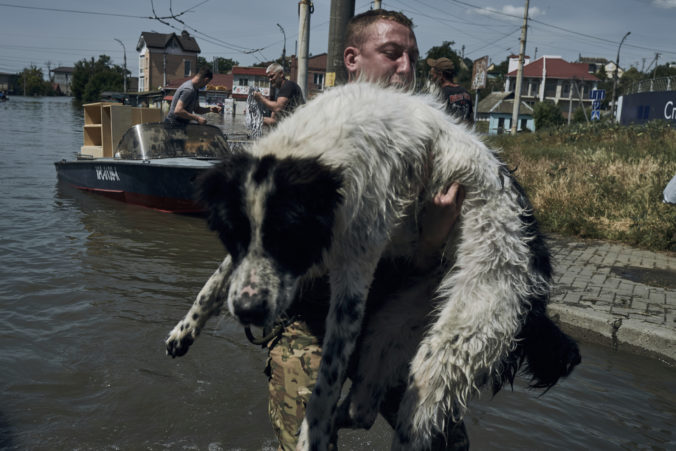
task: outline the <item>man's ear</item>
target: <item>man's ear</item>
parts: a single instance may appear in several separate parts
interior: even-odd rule
[[[360,54],[359,49],[353,46],[345,47],[344,54],[344,64],[346,68],[349,73],[353,73],[357,71],[359,62]]]

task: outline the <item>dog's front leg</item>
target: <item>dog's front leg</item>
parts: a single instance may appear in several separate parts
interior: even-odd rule
[[[318,379],[307,407],[306,414],[300,433],[297,450],[325,451],[328,447],[333,433],[335,414],[348,363],[361,329],[368,290],[375,267],[375,262],[331,272],[331,305],[327,320],[327,328],[323,344],[322,357]]]
[[[206,321],[213,315],[218,313],[226,297],[227,289],[232,271],[232,261],[230,256],[228,255],[208,280],[200,291],[195,301],[185,317],[178,323],[170,333],[166,341],[167,354],[173,357],[184,355],[199,334]]]

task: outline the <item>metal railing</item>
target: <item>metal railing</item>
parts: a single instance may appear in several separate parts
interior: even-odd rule
[[[676,90],[676,76],[671,76],[669,77],[664,77],[653,79],[649,79],[633,82],[631,87],[626,94],[632,94],[644,92],[650,92],[671,91]]]

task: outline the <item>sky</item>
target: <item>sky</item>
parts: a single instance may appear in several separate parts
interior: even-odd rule
[[[221,57],[235,59],[242,67],[280,57],[286,40],[286,55],[295,53],[298,34],[298,0],[113,0],[0,0],[0,72],[17,73],[34,64],[46,74],[49,67],[72,66],[80,60],[106,54],[117,64],[122,65],[126,50],[127,66],[133,76],[138,76],[138,56],[135,49],[142,31],[151,31],[165,33],[187,31],[196,37],[203,58]],[[645,72],[654,68],[657,54],[657,64],[676,63],[676,0],[530,0],[526,54],[532,58],[557,55],[571,62],[583,57],[601,57],[614,62],[622,38],[627,32],[631,33],[621,46],[620,68],[633,66]],[[413,19],[420,51],[423,58],[431,47],[450,41],[457,52],[473,60],[486,56],[497,65],[511,54],[518,54],[520,34],[526,0],[382,0],[382,8],[401,11]],[[330,0],[315,0],[310,27],[310,53],[316,55],[327,51],[330,8]],[[355,13],[369,10],[373,3],[368,0],[356,0]]]

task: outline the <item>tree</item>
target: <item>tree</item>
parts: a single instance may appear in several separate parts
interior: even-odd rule
[[[72,95],[80,102],[89,102],[99,100],[101,91],[122,91],[124,82],[123,77],[124,69],[117,65],[113,65],[109,56],[101,54],[96,62],[93,57],[88,60],[84,59],[75,63],[71,87]]]
[[[209,67],[214,69],[214,62],[215,64],[215,73],[229,73],[233,67],[239,65],[238,61],[232,59],[220,57],[216,57],[213,61],[207,61],[204,57],[198,56],[197,59],[197,68],[198,72],[202,67]]]
[[[44,80],[44,76],[42,70],[33,65],[28,68],[24,68],[24,70],[17,74],[18,80],[17,79],[19,92],[31,96],[55,95],[55,92],[50,82]]]
[[[538,130],[559,125],[564,123],[564,118],[558,106],[552,102],[548,101],[543,102],[537,102],[533,108],[533,115],[536,129]]]

